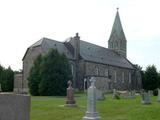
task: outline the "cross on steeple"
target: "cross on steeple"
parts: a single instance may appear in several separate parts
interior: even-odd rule
[[[119,9],[119,7],[117,7],[117,12]]]

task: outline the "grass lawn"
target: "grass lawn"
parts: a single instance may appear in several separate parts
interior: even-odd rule
[[[102,118],[102,120],[160,120],[160,103],[157,102],[157,97],[152,97],[152,104],[150,105],[142,105],[141,102],[140,96],[137,96],[136,99],[127,99],[113,100],[111,96],[112,95],[106,95],[106,100],[97,102],[97,110]],[[74,108],[70,108],[62,106],[65,104],[65,97],[32,97],[31,114],[31,120],[82,120],[82,118],[85,114],[86,110],[86,95],[84,94],[76,94],[76,100],[78,107]]]

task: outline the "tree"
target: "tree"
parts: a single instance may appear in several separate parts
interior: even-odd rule
[[[57,96],[61,95],[66,95],[67,82],[69,79],[70,81],[72,77],[71,72],[71,70],[68,59],[66,57],[64,54],[59,54],[57,50],[55,50],[51,49],[44,57],[42,62],[41,71],[41,81],[39,85],[39,91],[40,95],[46,95],[48,96],[52,95]]]
[[[160,73],[158,73],[158,87],[160,90]]]
[[[30,74],[28,78],[28,82],[29,92],[32,94],[30,95],[38,96],[39,94],[39,84],[41,80],[40,73],[42,58],[41,53],[35,60],[32,67],[30,71]]]
[[[142,78],[143,89],[148,90],[146,91],[150,90],[153,90],[157,88],[158,86],[158,73],[156,67],[153,65],[151,65],[147,67],[145,72],[144,73],[143,77]]]
[[[37,58],[34,62],[33,66],[30,71],[30,73],[28,79],[29,90],[32,95],[36,95],[51,96],[61,96],[66,94],[67,82],[67,81],[72,79],[71,70],[69,62],[67,58],[64,54],[59,54],[57,50],[51,49],[46,55],[42,56],[41,55],[37,57]]]
[[[11,70],[10,66],[6,69],[0,65],[0,81],[2,89],[2,91],[6,92],[10,92],[13,91],[13,85],[14,77],[14,73],[12,69]]]
[[[4,69],[0,64],[0,83],[2,80],[2,76]]]

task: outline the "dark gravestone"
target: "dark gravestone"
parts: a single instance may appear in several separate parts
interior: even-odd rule
[[[67,95],[66,106],[69,107],[75,107],[76,106],[76,102],[74,98],[74,89],[72,87],[72,82],[70,81],[68,81],[69,87],[67,89]]]

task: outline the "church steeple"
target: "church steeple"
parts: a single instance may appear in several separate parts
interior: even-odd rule
[[[112,49],[119,53],[121,56],[126,57],[127,52],[126,47],[127,49],[127,44],[125,43],[127,43],[124,32],[122,26],[121,21],[119,16],[119,12],[118,9],[120,8],[117,8],[117,11],[114,23],[112,29],[110,37],[108,41],[108,48]]]

